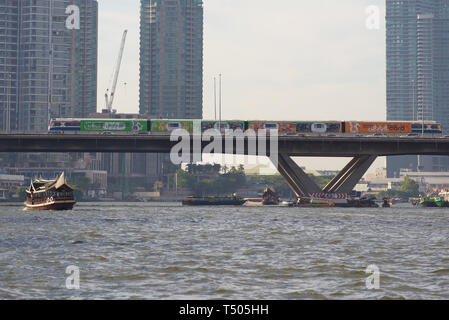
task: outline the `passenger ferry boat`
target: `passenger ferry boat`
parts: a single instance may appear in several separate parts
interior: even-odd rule
[[[76,202],[74,197],[73,188],[68,185],[64,173],[52,181],[40,179],[31,182],[30,187],[26,190],[27,196],[25,203],[27,210],[72,210]]]

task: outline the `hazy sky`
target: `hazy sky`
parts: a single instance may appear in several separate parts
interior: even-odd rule
[[[213,87],[213,77],[223,73],[223,119],[318,120],[385,120],[386,109],[385,86],[385,5],[383,0],[315,0],[311,1],[295,0],[204,0],[204,118],[214,118]],[[138,112],[139,74],[139,34],[140,0],[99,0],[99,56],[98,97],[99,109],[104,108],[104,93],[110,84],[123,30],[128,28],[128,34],[114,107],[120,112]],[[319,160],[301,159],[301,164],[311,168],[341,168],[347,160]],[[380,9],[380,29],[367,28],[367,21],[370,17],[366,10],[373,5]],[[385,160],[380,160],[374,167],[383,166]]]

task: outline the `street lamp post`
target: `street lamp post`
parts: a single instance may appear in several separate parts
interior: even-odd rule
[[[222,74],[219,74],[219,129],[221,133],[222,112]]]
[[[412,86],[412,94],[413,92],[412,103],[413,108],[412,111],[413,115],[412,119],[413,121],[417,120],[415,118],[415,80],[411,80]]]
[[[216,77],[214,77],[214,105],[215,117],[215,121],[217,121],[217,98]]]

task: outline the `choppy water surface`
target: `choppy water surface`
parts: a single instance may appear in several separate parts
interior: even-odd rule
[[[26,212],[19,206],[0,206],[0,299],[444,299],[449,299],[449,210],[402,207],[387,209],[311,209],[260,207],[203,207],[199,208],[181,207],[175,204],[78,204],[74,211],[61,213],[51,212]],[[366,268],[375,264],[380,270],[380,290],[368,290],[366,286]],[[66,289],[67,266],[77,266],[80,270],[80,290]]]

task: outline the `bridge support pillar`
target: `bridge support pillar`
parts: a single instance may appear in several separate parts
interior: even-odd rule
[[[321,191],[319,187],[315,183],[291,158],[288,154],[278,154],[278,170],[284,178],[292,190],[298,198],[300,197],[307,196],[311,193],[320,193]]]
[[[338,193],[347,194],[352,192],[354,188],[357,184],[362,178],[377,158],[377,156],[357,156],[323,189],[323,193]]]
[[[322,190],[320,188],[287,154],[279,154],[277,164],[278,162],[278,170],[298,198],[303,197],[307,197],[311,194],[324,193],[333,193],[348,194],[352,192],[354,188],[376,159],[378,156],[357,156]]]

